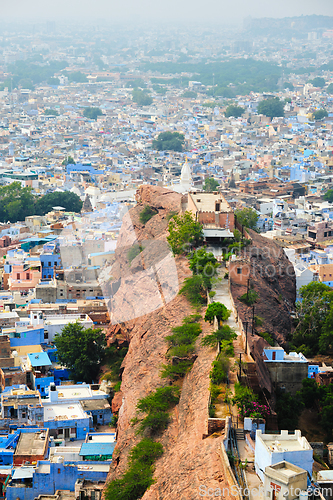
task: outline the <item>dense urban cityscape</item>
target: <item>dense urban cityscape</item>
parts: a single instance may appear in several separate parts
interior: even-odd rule
[[[333,490],[333,16],[301,15],[293,17],[245,17],[242,24],[122,24],[104,22],[4,21],[0,33],[0,496],[9,500],[137,500],[220,498],[288,500],[332,500]]]

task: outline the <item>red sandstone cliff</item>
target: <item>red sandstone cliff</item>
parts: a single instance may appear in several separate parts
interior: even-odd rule
[[[108,480],[120,477],[126,468],[129,450],[142,438],[136,435],[136,429],[130,422],[136,415],[137,401],[167,382],[160,377],[161,364],[165,362],[167,347],[165,337],[170,334],[171,328],[181,324],[183,318],[194,312],[184,297],[178,294],[179,285],[190,273],[186,258],[172,259],[166,244],[167,213],[180,210],[180,196],[167,190],[154,187],[142,187],[138,194],[139,204],[127,214],[121,232],[116,253],[117,263],[112,273],[119,286],[112,299],[112,313],[114,322],[120,321],[121,335],[130,340],[129,350],[123,362],[121,393],[117,394],[113,404],[119,406],[118,435],[115,457]],[[222,471],[219,452],[222,437],[202,439],[207,432],[209,389],[209,374],[215,355],[214,350],[201,347],[199,338],[197,352],[198,356],[189,374],[185,377],[182,387],[180,401],[173,411],[170,424],[159,440],[163,445],[165,454],[156,462],[155,483],[145,494],[143,498],[153,500],[198,499],[200,483],[213,488],[227,487]],[[139,215],[145,203],[155,207],[159,212],[144,226],[140,223]],[[143,251],[130,263],[127,256],[128,248],[137,242],[144,247]],[[210,326],[203,322],[203,335],[210,331]],[[117,327],[110,327],[109,336],[114,335]],[[177,279],[175,284],[175,271]]]

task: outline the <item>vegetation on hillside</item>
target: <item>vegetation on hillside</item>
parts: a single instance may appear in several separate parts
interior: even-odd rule
[[[57,351],[57,358],[59,362],[70,370],[72,378],[75,382],[82,381],[89,383],[96,381],[101,365],[105,355],[106,340],[105,335],[102,329],[85,328],[77,322],[75,323],[70,323],[63,328],[60,334],[56,335],[54,341]]]

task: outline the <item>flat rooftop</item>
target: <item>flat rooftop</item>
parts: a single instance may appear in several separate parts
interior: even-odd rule
[[[232,210],[229,204],[220,193],[216,194],[212,193],[199,192],[197,193],[189,193],[198,211],[203,212],[215,212],[215,203],[220,203],[219,212],[231,212]]]
[[[25,455],[29,456],[36,455],[43,455],[47,446],[48,438],[47,440],[48,431],[39,431],[35,432],[31,432],[25,433],[21,432],[19,438],[17,446],[16,445],[15,455]]]
[[[86,418],[86,415],[79,403],[65,404],[53,404],[47,403],[49,404],[44,405],[44,421],[46,422],[56,420],[73,420]]]
[[[111,443],[115,442],[116,438],[116,433],[89,433],[87,442],[92,443]]]
[[[86,399],[88,400],[84,400],[80,401],[82,408],[86,411],[99,410],[110,409],[110,405],[107,399]]]
[[[294,434],[289,434],[287,430],[282,430],[280,434],[264,434],[259,430],[257,430],[256,437],[257,439],[261,439],[269,451],[273,452],[296,451],[312,450],[311,446],[305,437],[301,435],[301,431],[296,429]]]

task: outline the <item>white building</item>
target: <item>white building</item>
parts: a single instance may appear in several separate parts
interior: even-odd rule
[[[281,433],[273,434],[263,434],[261,430],[256,430],[255,462],[255,470],[260,479],[264,482],[265,469],[280,462],[285,461],[304,469],[312,476],[313,456],[313,451],[309,443],[305,437],[301,435],[301,430],[295,430],[294,434],[289,434],[287,430],[281,430]]]

